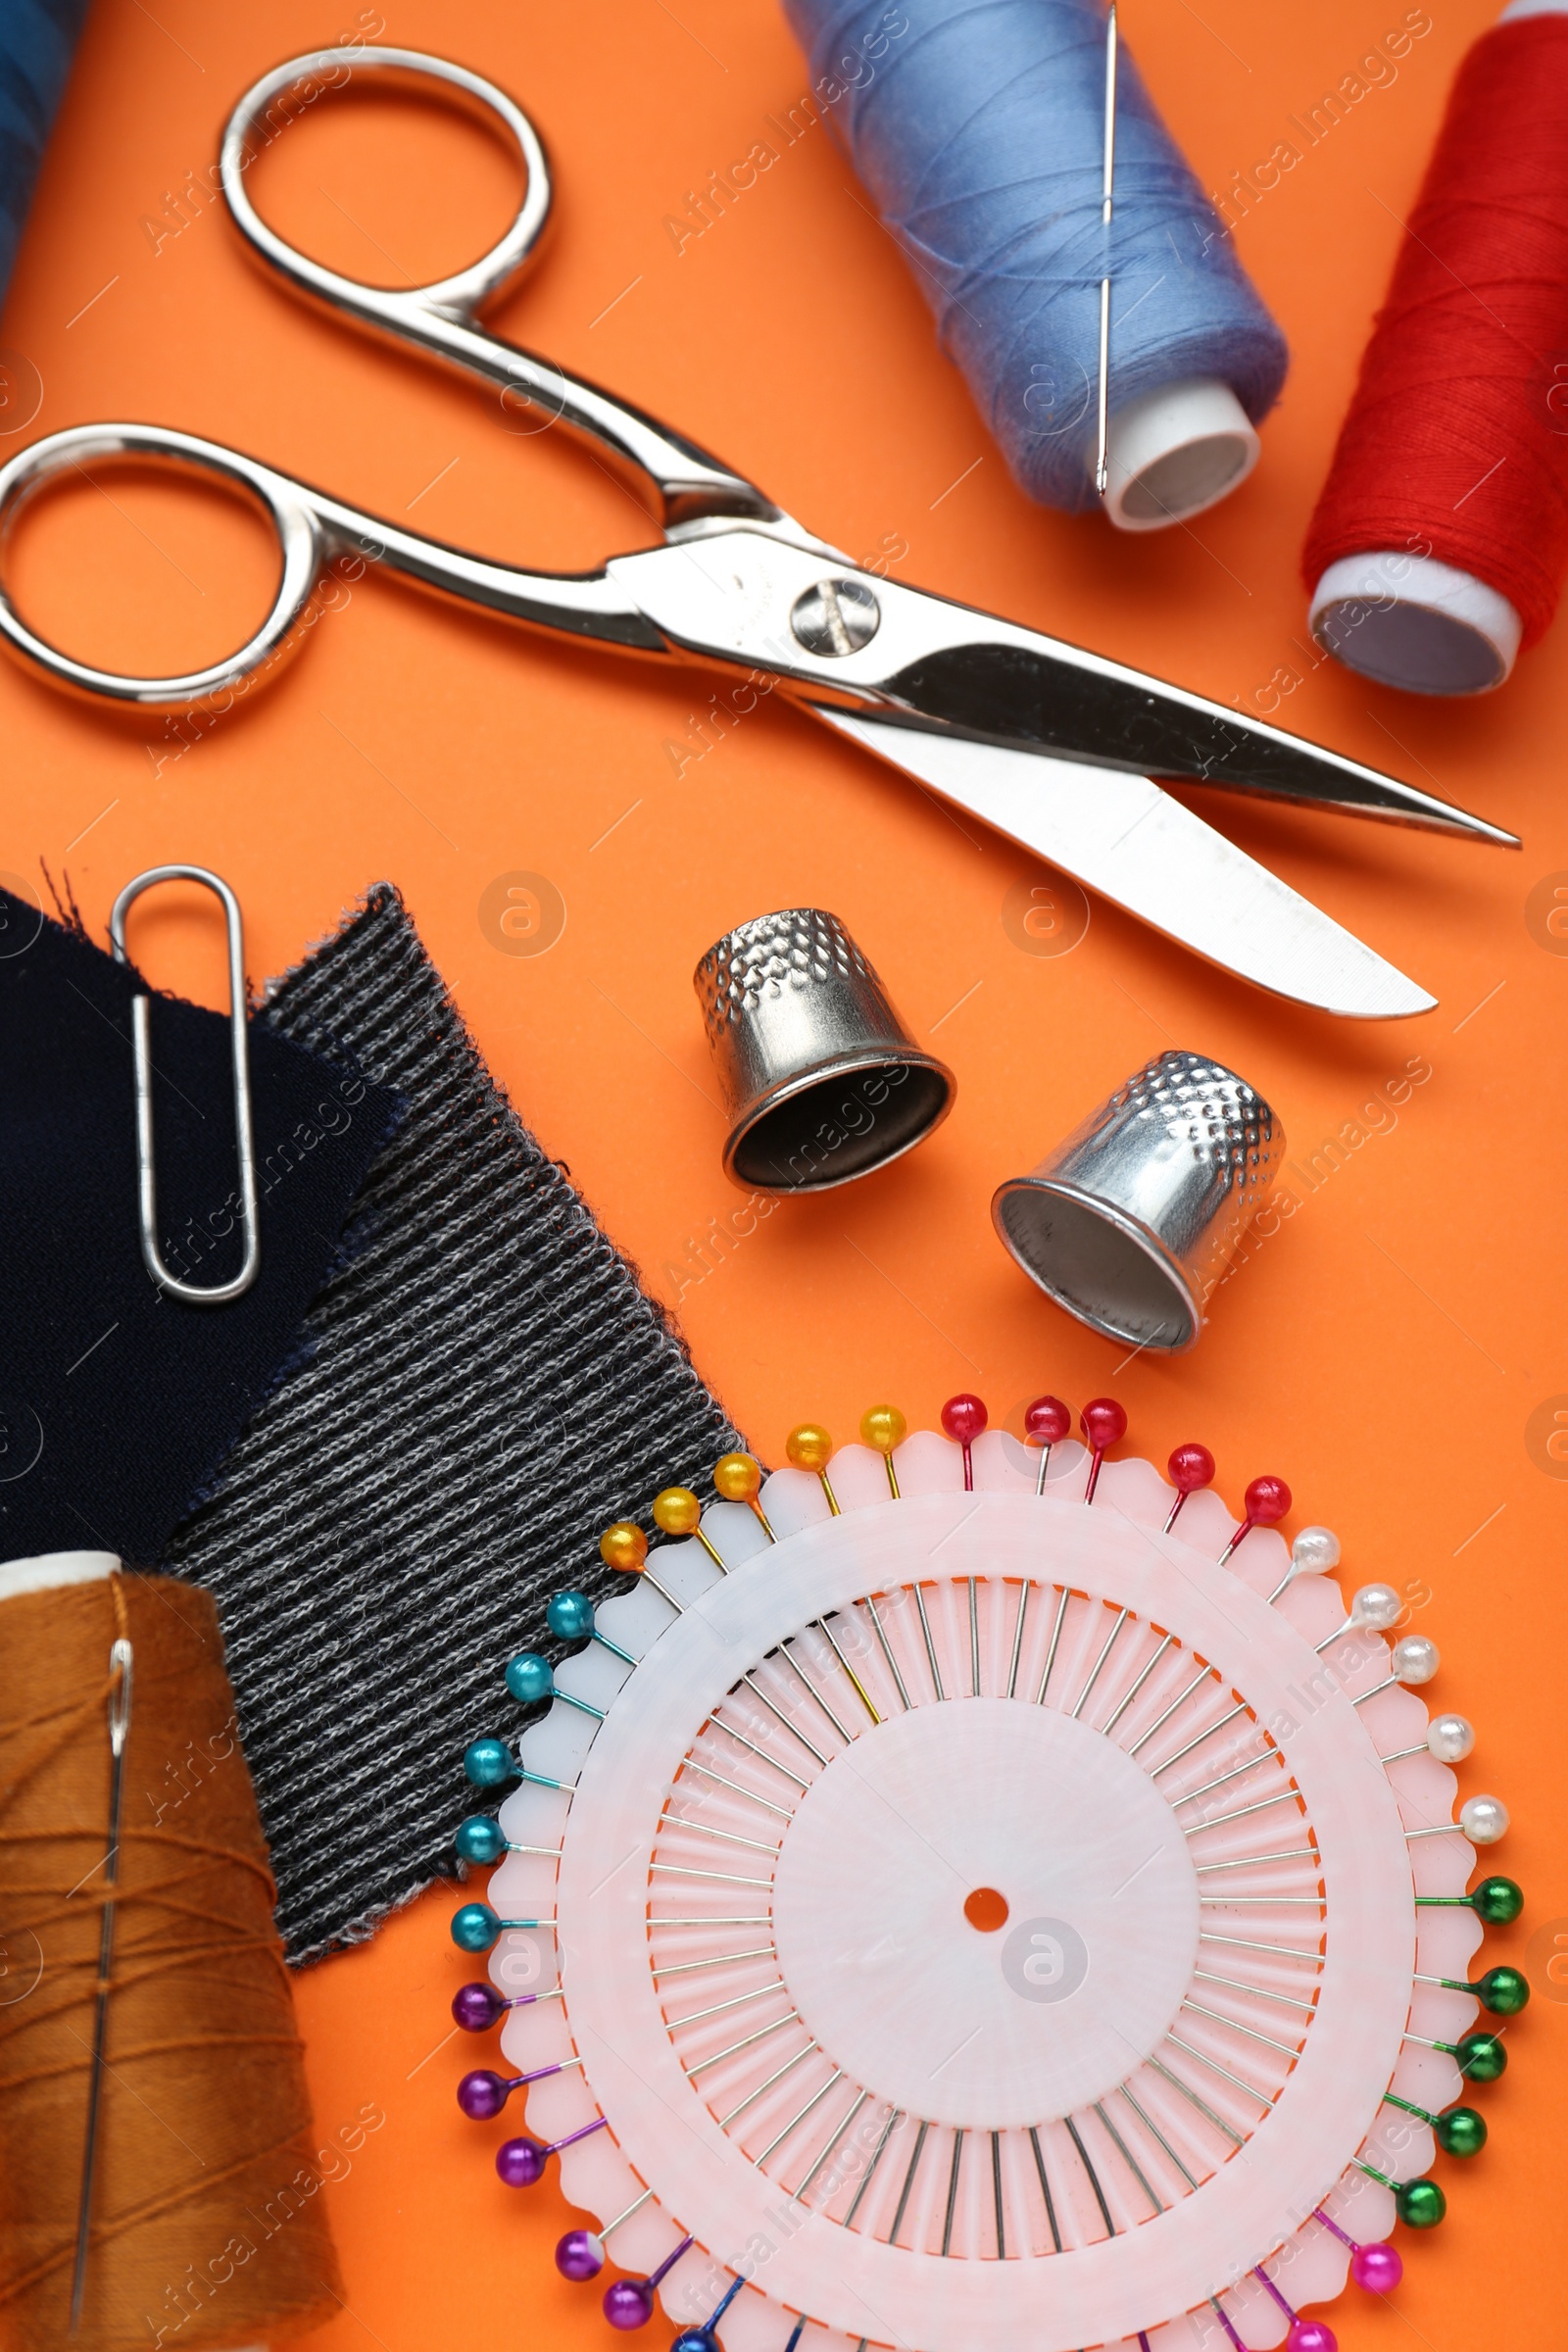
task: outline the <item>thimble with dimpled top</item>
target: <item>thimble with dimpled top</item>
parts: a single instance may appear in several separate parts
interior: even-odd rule
[[[910,1149],[938,1125],[952,1106],[956,1082],[947,1065],[913,1046],[873,969],[836,916],[819,908],[794,907],[760,916],[725,934],[702,958],[693,976],[730,1120],[722,1163],[733,1181],[747,1189],[781,1195],[830,1189],[870,1173]]]
[[[1153,1059],[1127,1081],[1029,1174],[1001,1185],[993,1200],[993,1220],[1008,1251],[1049,1296],[1090,1327],[1119,1342],[1173,1353],[1193,1347],[1203,1325],[1205,1301],[1227,1269],[1248,1224],[1265,1200],[1286,1149],[1283,1131],[1270,1105],[1240,1076],[1206,1056],[1172,1049]]]

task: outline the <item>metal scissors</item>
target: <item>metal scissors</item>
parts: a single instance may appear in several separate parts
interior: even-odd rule
[[[406,49],[345,46],[294,57],[257,80],[227,122],[219,167],[228,209],[254,254],[301,294],[371,332],[411,345],[596,444],[649,490],[664,542],[578,576],[522,571],[402,530],[240,453],[176,430],[128,422],[73,427],[32,444],[0,469],[0,529],[49,477],[97,460],[133,455],[216,474],[254,496],[274,521],[283,561],[274,604],[256,634],[227,659],[179,676],[147,679],[95,668],[67,657],[24,624],[0,582],[0,632],[18,655],[63,686],[127,707],[180,710],[217,699],[292,648],[320,571],[335,558],[365,559],[426,588],[548,633],[765,677],[816,718],[1210,961],[1277,995],[1346,1016],[1392,1017],[1432,1009],[1434,999],[1151,780],[1157,775],[1412,824],[1516,847],[1514,836],[1410,785],[1090,651],[862,569],[795,521],[747,479],[631,405],[475,325],[482,309],[507,294],[534,256],[553,198],[546,151],[528,116],[498,87],[455,63]],[[365,76],[416,76],[498,122],[527,173],[523,204],[500,242],[469,268],[413,290],[384,290],[344,277],[294,249],[258,216],[245,183],[250,156],[300,96]]]

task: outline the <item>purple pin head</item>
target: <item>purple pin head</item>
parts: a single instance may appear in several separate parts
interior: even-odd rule
[[[602,2304],[605,2317],[611,2326],[620,2330],[632,2330],[647,2325],[654,2312],[654,2293],[645,2281],[621,2278],[612,2282],[605,2291]]]
[[[567,2232],[558,2242],[555,2252],[556,2267],[563,2276],[574,2281],[583,2281],[593,2278],[602,2271],[606,2257],[602,2241],[592,2231],[579,2229]]]
[[[507,2006],[505,1999],[490,1984],[476,1981],[464,1984],[455,1995],[452,2002],[452,2013],[457,2024],[464,2031],[473,2033],[487,2031],[495,2025]]]
[[[505,2184],[514,2187],[530,2187],[541,2178],[546,2168],[547,2149],[540,2143],[524,2135],[504,2141],[497,2151],[495,2162],[498,2175]]]
[[[1358,2244],[1353,2250],[1350,2263],[1350,2274],[1356,2284],[1369,2291],[1386,2294],[1397,2285],[1402,2276],[1402,2258],[1390,2242]]]
[[[475,2121],[488,2121],[500,2114],[505,2107],[513,2084],[491,2070],[475,2070],[466,2075],[459,2083],[457,2094],[458,2104],[465,2115]]]
[[[1338,2352],[1338,2340],[1333,2330],[1324,2322],[1298,2319],[1293,2325],[1287,2336],[1287,2352]]]

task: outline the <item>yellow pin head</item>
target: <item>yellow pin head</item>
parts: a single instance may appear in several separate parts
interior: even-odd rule
[[[789,1461],[795,1466],[819,1477],[826,1468],[833,1450],[832,1440],[826,1429],[817,1424],[804,1423],[792,1430],[786,1441],[786,1450]]]
[[[606,1564],[616,1571],[638,1573],[646,1566],[648,1540],[643,1528],[632,1522],[620,1521],[612,1525],[602,1536],[600,1545],[601,1555]]]
[[[698,1496],[690,1490],[680,1487],[672,1487],[660,1493],[652,1507],[655,1523],[666,1534],[677,1537],[691,1536],[697,1533],[700,1524],[701,1506]]]
[[[749,1504],[754,1503],[759,1495],[761,1480],[760,1467],[754,1457],[742,1450],[725,1453],[716,1464],[712,1473],[715,1492],[722,1499]]]
[[[881,1405],[869,1408],[861,1418],[860,1434],[862,1442],[887,1457],[905,1439],[908,1428],[906,1418],[897,1408],[890,1405]]]

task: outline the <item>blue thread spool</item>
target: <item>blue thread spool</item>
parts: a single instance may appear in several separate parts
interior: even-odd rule
[[[1095,506],[1100,280],[1111,277],[1107,514],[1122,529],[1157,529],[1212,505],[1250,471],[1259,450],[1253,425],[1275,402],[1288,365],[1285,341],[1243,271],[1222,224],[1167,132],[1124,46],[1117,76],[1114,213],[1108,233],[1102,224],[1106,38],[1103,0],[784,0],[810,62],[812,96],[906,253],[940,328],[1019,485],[1037,501],[1072,513]]]

